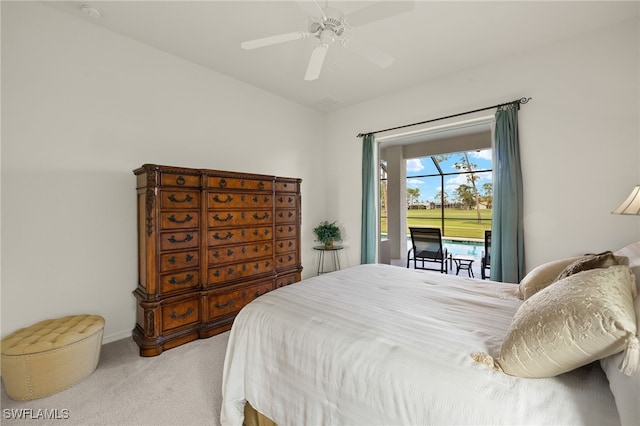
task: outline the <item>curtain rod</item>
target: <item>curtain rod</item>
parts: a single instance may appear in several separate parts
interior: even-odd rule
[[[380,130],[365,133],[361,133],[356,136],[359,138],[363,137],[369,134],[373,134],[415,126],[446,119],[469,114],[490,109],[497,108],[508,105],[516,105],[519,110],[520,104],[525,104],[533,98],[522,97],[522,98],[509,102],[499,104],[474,110],[456,114],[447,116],[424,121]]]

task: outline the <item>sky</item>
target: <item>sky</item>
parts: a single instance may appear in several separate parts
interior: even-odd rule
[[[422,157],[424,158],[408,159],[406,167],[407,175],[407,188],[418,188],[420,191],[419,202],[430,202],[435,201],[435,196],[441,189],[441,182],[438,171],[430,157]],[[477,170],[487,170],[492,168],[492,149],[477,151],[469,151],[468,156],[470,163],[478,165]],[[445,191],[450,199],[454,199],[454,190],[461,184],[469,184],[465,175],[452,175],[444,177],[444,183]],[[448,159],[439,163],[443,173],[454,173],[459,170],[455,168],[454,164],[461,161],[463,153],[453,153],[448,155]],[[492,176],[491,172],[483,172],[478,174],[480,178],[476,183],[477,187],[481,194],[483,193],[482,187],[484,183],[492,182]],[[423,175],[439,175],[436,177],[415,177]]]

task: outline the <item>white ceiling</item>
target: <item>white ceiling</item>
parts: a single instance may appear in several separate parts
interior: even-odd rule
[[[639,19],[640,2],[579,1],[417,1],[412,11],[351,29],[353,35],[395,57],[395,62],[388,68],[379,68],[335,42],[330,48],[319,79],[314,81],[303,80],[310,53],[319,41],[312,37],[249,51],[239,48],[242,41],[283,33],[307,30],[307,17],[295,1],[99,1],[86,1],[45,2],[82,19],[265,90],[322,111],[330,111],[413,86],[435,78],[518,54],[528,50],[629,19]],[[377,2],[371,1],[336,1],[327,4],[347,14]],[[80,10],[83,3],[97,8],[103,13],[100,19],[92,18]]]

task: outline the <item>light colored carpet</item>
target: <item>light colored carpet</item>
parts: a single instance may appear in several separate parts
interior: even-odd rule
[[[103,345],[99,365],[93,374],[75,386],[45,398],[25,402],[15,401],[8,397],[3,386],[1,398],[2,410],[0,420],[1,424],[74,425],[220,425],[221,391],[223,366],[229,331],[210,338],[198,340],[164,352],[157,357],[140,357],[138,347],[131,338],[121,340]],[[57,416],[58,419],[41,418]],[[49,410],[47,414],[40,410]],[[23,419],[14,418],[21,415]]]

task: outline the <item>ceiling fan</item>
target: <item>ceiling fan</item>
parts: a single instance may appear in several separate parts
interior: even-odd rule
[[[359,40],[349,33],[349,28],[365,25],[375,21],[410,11],[414,6],[414,1],[380,1],[346,15],[336,8],[328,7],[326,3],[324,8],[320,6],[316,0],[296,0],[297,4],[309,18],[308,32],[291,32],[247,41],[240,43],[243,49],[249,50],[309,37],[316,37],[321,44],[313,49],[306,71],[305,80],[314,80],[319,77],[326,54],[329,48],[335,41],[339,41],[345,47],[375,64],[383,68],[392,64],[394,60],[392,56],[379,49]]]

